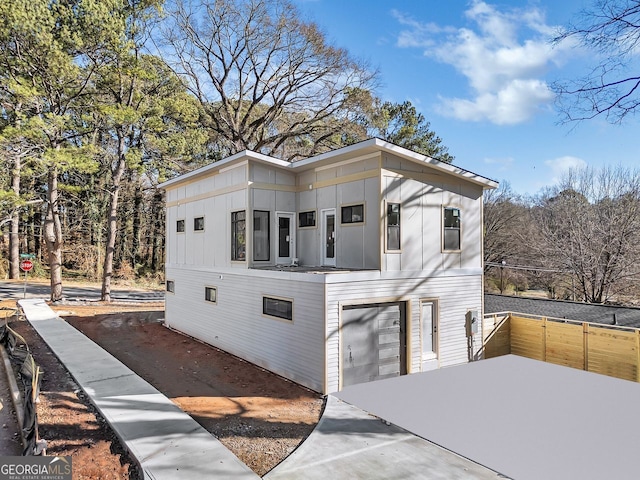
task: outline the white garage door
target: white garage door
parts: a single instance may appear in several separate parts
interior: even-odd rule
[[[375,304],[344,306],[342,313],[341,341],[342,349],[342,387],[401,375],[406,373],[406,366],[405,355],[406,347],[404,303]]]

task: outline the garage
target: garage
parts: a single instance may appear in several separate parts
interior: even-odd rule
[[[342,306],[341,346],[342,376],[342,388],[352,385],[393,377],[406,374],[406,306],[404,302],[349,305]]]

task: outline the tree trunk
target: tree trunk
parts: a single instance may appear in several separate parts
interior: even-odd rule
[[[57,167],[51,166],[48,173],[47,186],[47,199],[48,203],[47,208],[47,212],[45,217],[44,236],[48,254],[50,273],[51,297],[52,302],[58,301],[62,299],[62,231],[58,209],[58,174]]]
[[[152,232],[152,237],[151,268],[155,273],[164,269],[163,260],[164,262],[164,241],[165,233],[163,205],[163,197],[162,193],[158,191],[153,197],[153,206],[152,210],[154,220]]]
[[[27,237],[27,248],[30,253],[34,253],[38,261],[42,261],[41,237],[40,233],[42,232],[42,219],[41,212],[39,207],[34,207],[31,214],[29,230],[29,234]]]
[[[9,276],[10,279],[18,279],[20,276],[20,271],[19,266],[20,260],[19,253],[20,255],[19,226],[19,215],[17,209],[12,212],[9,239],[9,265],[10,263]],[[14,161],[14,167],[11,174],[12,178],[12,189],[18,197],[20,194],[20,181],[21,159],[17,154]]]
[[[118,153],[118,159],[115,170],[112,177],[112,188],[108,213],[108,225],[103,274],[101,300],[107,302],[111,302],[110,292],[113,273],[113,264],[116,238],[117,234],[117,217],[118,203],[121,185],[121,180],[126,167],[125,154],[125,139],[123,135],[119,139]]]
[[[141,262],[141,241],[140,243],[142,211],[143,202],[142,187],[138,178],[137,177],[134,186],[134,198],[132,226],[132,267],[135,269],[137,265]]]

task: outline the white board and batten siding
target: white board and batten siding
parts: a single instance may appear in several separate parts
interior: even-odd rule
[[[247,182],[246,165],[242,163],[215,175],[199,179],[167,190],[167,237],[167,259],[171,264],[205,266],[232,266],[229,253],[230,231],[230,216],[232,211],[245,210],[247,206],[247,197],[246,186]],[[204,217],[204,231],[197,231],[192,230],[195,217]],[[185,233],[176,232],[176,220],[185,220]],[[247,268],[244,264],[238,264],[234,267]]]
[[[360,303],[384,303],[396,301],[404,301],[408,302],[407,313],[407,374],[421,372],[422,358],[420,300],[424,299],[437,300],[439,306],[438,357],[440,367],[449,366],[468,362],[468,355],[465,324],[465,316],[468,310],[481,311],[482,301],[482,273],[476,269],[467,271],[449,272],[416,278],[399,275],[380,274],[377,279],[372,277],[380,272],[366,272],[327,276],[327,393],[338,391],[340,387],[340,312],[342,306]],[[474,353],[478,352],[480,346],[477,340]]]
[[[401,251],[383,251],[381,269],[389,271],[407,271],[470,268],[477,268],[481,266],[482,254],[482,187],[468,184],[449,175],[429,173],[425,166],[421,168],[411,163],[385,157],[385,163],[390,164],[394,169],[382,171],[382,197],[384,202],[401,204]],[[442,251],[443,239],[443,210],[446,206],[461,209],[461,249],[455,252],[446,252]]]
[[[250,270],[240,271],[229,269],[218,270],[167,265],[166,277],[175,282],[175,293],[166,293],[166,315],[168,326],[317,391],[323,391],[325,374],[325,335],[324,284],[315,276],[297,273]],[[262,301],[263,295],[293,300],[293,322],[262,315]],[[217,291],[217,304],[205,300],[205,286],[215,287]]]

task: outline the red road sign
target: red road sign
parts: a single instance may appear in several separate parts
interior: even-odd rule
[[[25,272],[32,270],[33,266],[33,262],[29,260],[24,260],[20,262],[20,269]]]

